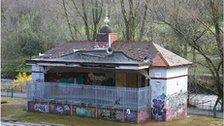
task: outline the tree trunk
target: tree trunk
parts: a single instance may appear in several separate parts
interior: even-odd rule
[[[188,44],[186,43],[184,43],[184,58],[187,58],[188,48]]]
[[[121,0],[121,11],[123,16],[125,27],[125,39],[128,41],[134,41],[135,37],[136,23],[136,17],[137,19],[136,15],[137,17],[136,12],[137,8],[134,8],[134,5],[133,0],[128,0],[129,9],[128,10],[128,14],[127,11],[125,8],[124,3],[125,5],[124,0]],[[136,4],[139,5],[139,3]]]
[[[219,96],[216,100],[215,104],[213,108],[213,117],[216,118],[216,110],[217,112],[216,108],[218,104],[220,99],[219,100]]]
[[[62,0],[63,7],[66,19],[70,33],[72,35],[70,35],[73,41],[74,40],[76,39],[74,38],[72,29],[71,24],[69,20],[69,19],[66,6],[65,4],[65,0]]]
[[[196,71],[197,65],[194,63],[198,62],[196,60],[196,52],[194,48],[191,49],[193,49],[192,53],[193,57],[193,64],[194,62],[193,69],[193,79],[195,83],[196,75]]]
[[[102,2],[100,3],[99,4],[97,0],[95,0],[95,2],[92,1],[94,0],[91,0],[92,8],[92,19],[93,23],[92,36],[92,40],[95,40],[97,35],[97,31],[100,21],[100,20],[102,16],[102,11],[103,3]]]
[[[142,41],[143,35],[144,35],[145,23],[147,15],[148,6],[147,3],[145,3],[144,8],[144,15],[142,20],[142,24],[140,29],[140,33],[138,34],[140,34],[139,39],[138,41]]]

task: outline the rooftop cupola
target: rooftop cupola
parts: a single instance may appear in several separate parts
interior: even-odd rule
[[[96,42],[98,43],[98,47],[102,48],[106,48],[111,47],[112,43],[116,41],[117,39],[117,34],[113,32],[112,28],[110,27],[108,23],[109,23],[109,19],[107,15],[104,20],[105,25],[104,25],[99,29],[99,33],[97,35]]]
[[[107,25],[103,26],[102,26],[99,31],[99,33],[105,33],[106,34],[113,33],[113,31],[111,27]]]

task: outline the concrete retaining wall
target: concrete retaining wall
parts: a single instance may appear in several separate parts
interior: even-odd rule
[[[138,123],[143,122],[150,119],[151,112],[149,108],[147,108],[143,110],[135,111],[137,110],[124,109],[120,109],[106,108],[93,106],[83,105],[76,105],[57,103],[52,102],[36,101],[28,101],[28,111],[31,112],[51,113],[53,114],[66,115],[76,116],[85,117],[97,118],[111,120],[119,121],[123,122]]]

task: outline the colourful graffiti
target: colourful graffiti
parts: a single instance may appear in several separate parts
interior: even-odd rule
[[[99,118],[102,118],[112,120],[117,120],[122,121],[124,117],[123,111],[119,110],[115,110],[103,109],[98,109],[98,114]]]
[[[187,113],[187,92],[183,92],[182,89],[179,93],[175,93],[167,96],[167,101],[166,105],[167,111],[166,120],[170,120],[177,119],[181,118],[186,117]]]
[[[34,105],[36,103],[32,101],[28,101],[28,111],[32,112],[36,111],[34,109]]]
[[[173,110],[177,111],[184,108],[185,103],[186,105],[187,99],[187,92],[183,92],[182,89],[179,93],[175,93],[167,96],[167,106],[171,107]]]
[[[137,112],[133,111],[129,109],[127,109],[125,113],[125,120],[129,122],[136,122],[137,120]]]
[[[69,114],[70,113],[70,109],[69,105],[54,105],[53,113],[65,114]]]
[[[143,110],[139,112],[138,113],[138,122],[141,122],[146,120],[150,118],[150,114],[148,110],[148,109],[144,110]]]
[[[34,109],[35,111],[44,112],[44,113],[49,112],[49,107],[46,103],[40,104],[42,103],[35,103],[34,105]]]
[[[165,100],[166,96],[164,93],[162,94],[156,98],[154,99],[153,100],[152,115],[152,119],[157,120],[165,120],[166,113],[166,109],[164,108],[165,106]]]
[[[187,104],[185,104],[185,107],[183,109],[176,111],[171,108],[168,107],[166,110],[166,121],[174,120],[179,119],[181,119],[187,116]]]
[[[122,121],[124,117],[123,111],[116,110],[114,113],[115,113],[115,118],[113,119],[117,120]]]
[[[76,115],[83,117],[95,117],[95,110],[93,108],[89,108],[85,107],[86,108],[82,107],[78,107],[76,108],[75,109]]]
[[[101,118],[111,119],[111,114],[110,110],[104,109],[98,109],[98,116]]]
[[[181,90],[179,93],[176,93],[168,95],[163,94],[154,99],[153,100],[152,115],[152,119],[159,120],[168,120],[177,119],[183,117],[187,115],[187,93]],[[165,106],[166,103],[166,108]]]

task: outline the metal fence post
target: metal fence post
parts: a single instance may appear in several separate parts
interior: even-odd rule
[[[13,98],[13,86],[11,89],[11,98]]]
[[[213,117],[216,118],[216,108],[214,106],[213,111]]]

